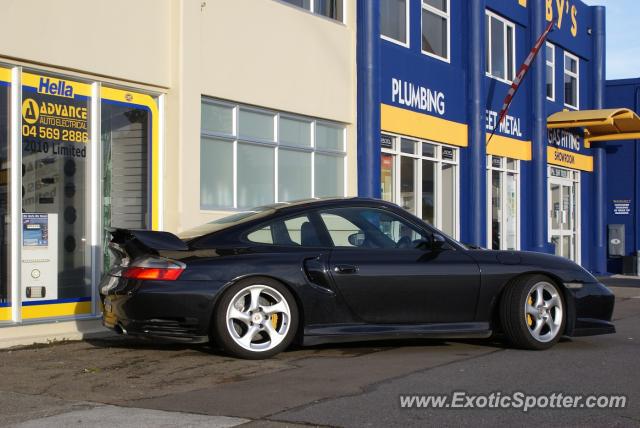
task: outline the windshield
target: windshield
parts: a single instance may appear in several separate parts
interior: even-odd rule
[[[250,210],[236,213],[213,221],[182,232],[177,235],[181,240],[188,240],[208,234],[249,221],[269,215],[275,212],[275,205],[259,207]]]

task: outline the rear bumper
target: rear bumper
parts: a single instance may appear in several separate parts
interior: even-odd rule
[[[121,334],[149,338],[191,343],[203,343],[209,340],[210,324],[216,297],[222,285],[210,282],[190,281],[142,281],[130,280],[119,277],[105,277],[101,285],[101,296],[103,303],[103,325]]]

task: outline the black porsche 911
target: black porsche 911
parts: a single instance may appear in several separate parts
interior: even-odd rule
[[[393,204],[373,199],[348,198],[302,201],[265,206],[226,217],[181,234],[143,230],[111,229],[112,266],[99,285],[104,308],[103,323],[123,334],[201,343],[212,340],[233,356],[258,359],[276,355],[295,341],[303,345],[394,338],[486,338],[500,331],[514,347],[545,350],[562,337],[615,333],[611,320],[615,296],[585,269],[567,259],[540,253],[486,250],[466,247]]]

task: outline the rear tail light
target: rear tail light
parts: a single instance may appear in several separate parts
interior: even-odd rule
[[[131,265],[122,272],[122,276],[126,278],[141,280],[155,280],[174,281],[178,279],[187,266],[184,263],[160,257],[147,257],[134,261]]]

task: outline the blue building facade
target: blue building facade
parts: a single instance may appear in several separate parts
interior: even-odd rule
[[[640,213],[638,209],[640,173],[640,141],[636,140],[629,141],[614,141],[605,143],[607,176],[605,197],[606,205],[606,217],[607,225],[622,225],[624,229],[622,243],[621,254],[608,254],[607,265],[608,271],[614,273],[633,273],[634,263],[629,266],[623,266],[623,257],[636,256],[640,248]],[[624,79],[607,81],[605,107],[616,108],[628,108],[636,113],[640,113],[640,79]],[[609,240],[617,238],[610,236]]]
[[[547,117],[557,111],[598,109],[604,107],[605,10],[572,0],[358,0],[358,160],[359,194],[393,201],[466,243],[497,249],[518,249],[555,253],[572,259],[596,273],[606,273],[605,177],[606,173],[605,151],[600,147],[585,147],[581,129],[547,129]],[[505,120],[498,125],[498,114],[508,90],[521,64],[550,21],[555,26],[516,94]],[[486,144],[494,128],[496,132]]]

